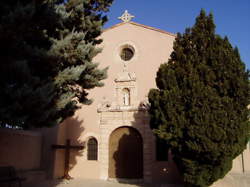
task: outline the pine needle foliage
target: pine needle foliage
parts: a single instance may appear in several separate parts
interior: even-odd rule
[[[247,142],[249,138],[249,109],[246,108],[250,103],[250,97],[249,74],[240,58],[238,49],[232,47],[227,37],[223,38],[215,33],[215,27],[212,14],[206,15],[205,11],[201,10],[200,14],[196,19],[195,25],[191,28],[186,29],[184,34],[178,33],[174,45],[172,53],[168,63],[162,64],[157,73],[156,82],[158,89],[151,89],[149,93],[149,101],[151,105],[149,111],[151,118],[150,124],[153,131],[157,136],[165,140],[170,146],[176,163],[183,176],[184,182],[186,186],[199,187],[204,187],[210,185],[217,180],[224,177],[230,170],[232,166],[232,160],[240,154],[246,147]]]
[[[103,24],[107,21],[106,13],[113,0],[5,0],[1,0],[0,3],[0,114],[0,127],[16,127],[26,129],[37,127],[52,126],[60,123],[66,118],[73,115],[76,110],[79,109],[80,104],[90,104],[92,100],[87,97],[89,89],[97,87],[103,86],[102,80],[106,78],[107,74],[107,68],[103,69],[98,69],[98,63],[93,62],[93,58],[102,50],[96,46],[103,41],[97,37],[100,36]]]

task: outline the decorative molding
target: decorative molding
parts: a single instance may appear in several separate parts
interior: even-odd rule
[[[123,72],[118,74],[118,76],[115,80],[115,82],[125,82],[136,81],[136,76],[134,72],[129,72],[125,70]]]

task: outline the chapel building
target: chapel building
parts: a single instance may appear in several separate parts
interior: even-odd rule
[[[148,106],[148,101],[147,96],[151,88],[156,88],[155,80],[157,71],[160,65],[167,62],[173,49],[173,45],[176,35],[168,32],[133,22],[131,20],[132,16],[126,11],[120,18],[122,22],[103,31],[101,37],[104,42],[100,45],[102,52],[95,57],[94,61],[100,63],[99,68],[103,68],[108,67],[108,78],[103,81],[105,85],[99,88],[95,88],[89,92],[89,97],[94,99],[92,104],[87,106],[83,106],[73,117],[68,119],[53,132],[49,132],[47,137],[54,137],[53,141],[58,144],[65,144],[66,139],[70,139],[72,144],[77,145],[84,145],[83,151],[70,151],[70,176],[76,178],[85,178],[109,180],[121,181],[125,180],[150,182],[159,181],[163,181],[169,183],[176,183],[180,182],[180,178],[177,169],[165,144],[155,137],[152,132],[149,125],[149,117],[147,112]],[[51,173],[55,179],[63,175],[65,158],[64,150],[54,152],[54,158],[49,161],[54,163]],[[239,160],[236,165],[236,170],[242,170],[241,161]],[[250,170],[250,162],[248,162],[249,167],[245,166],[245,170]],[[53,140],[46,139],[47,143]],[[49,163],[48,160],[43,163]],[[44,154],[48,154],[45,150]]]

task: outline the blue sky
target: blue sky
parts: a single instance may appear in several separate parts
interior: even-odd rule
[[[214,20],[216,25],[216,33],[222,36],[227,35],[232,45],[238,47],[243,61],[245,62],[247,68],[250,69],[250,0],[115,0],[108,14],[109,20],[104,27],[106,28],[121,22],[117,18],[126,10],[127,10],[136,17],[132,21],[154,27],[174,33],[178,32],[183,33],[186,27],[192,27],[198,14],[203,7],[207,13],[212,12],[214,16]]]

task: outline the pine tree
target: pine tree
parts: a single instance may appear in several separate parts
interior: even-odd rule
[[[157,73],[156,82],[158,89],[151,89],[149,95],[149,101],[151,105],[149,111],[151,118],[150,124],[153,131],[157,136],[165,140],[171,148],[176,163],[183,176],[186,186],[202,187],[211,185],[215,181],[225,176],[232,167],[232,160],[237,156],[245,149],[249,136],[249,110],[247,109],[250,99],[249,72],[245,70],[244,62],[242,62],[237,48],[232,47],[227,37],[222,38],[215,33],[215,27],[212,14],[207,16],[203,9],[196,19],[195,25],[191,28],[186,29],[184,34],[178,33],[174,45],[171,57],[167,63],[161,65]]]
[[[104,14],[107,11],[113,0],[41,0],[37,1],[31,0],[4,0],[0,2],[0,112],[0,126],[4,127],[9,126],[26,129],[34,127],[52,126],[61,122],[66,118],[73,115],[76,110],[80,108],[80,104],[90,104],[91,100],[87,97],[89,88],[90,89],[104,85],[101,81],[106,78],[107,69],[98,69],[98,64],[93,62],[93,58],[101,51],[96,45],[102,43],[98,37],[101,33],[102,26],[108,20]]]

